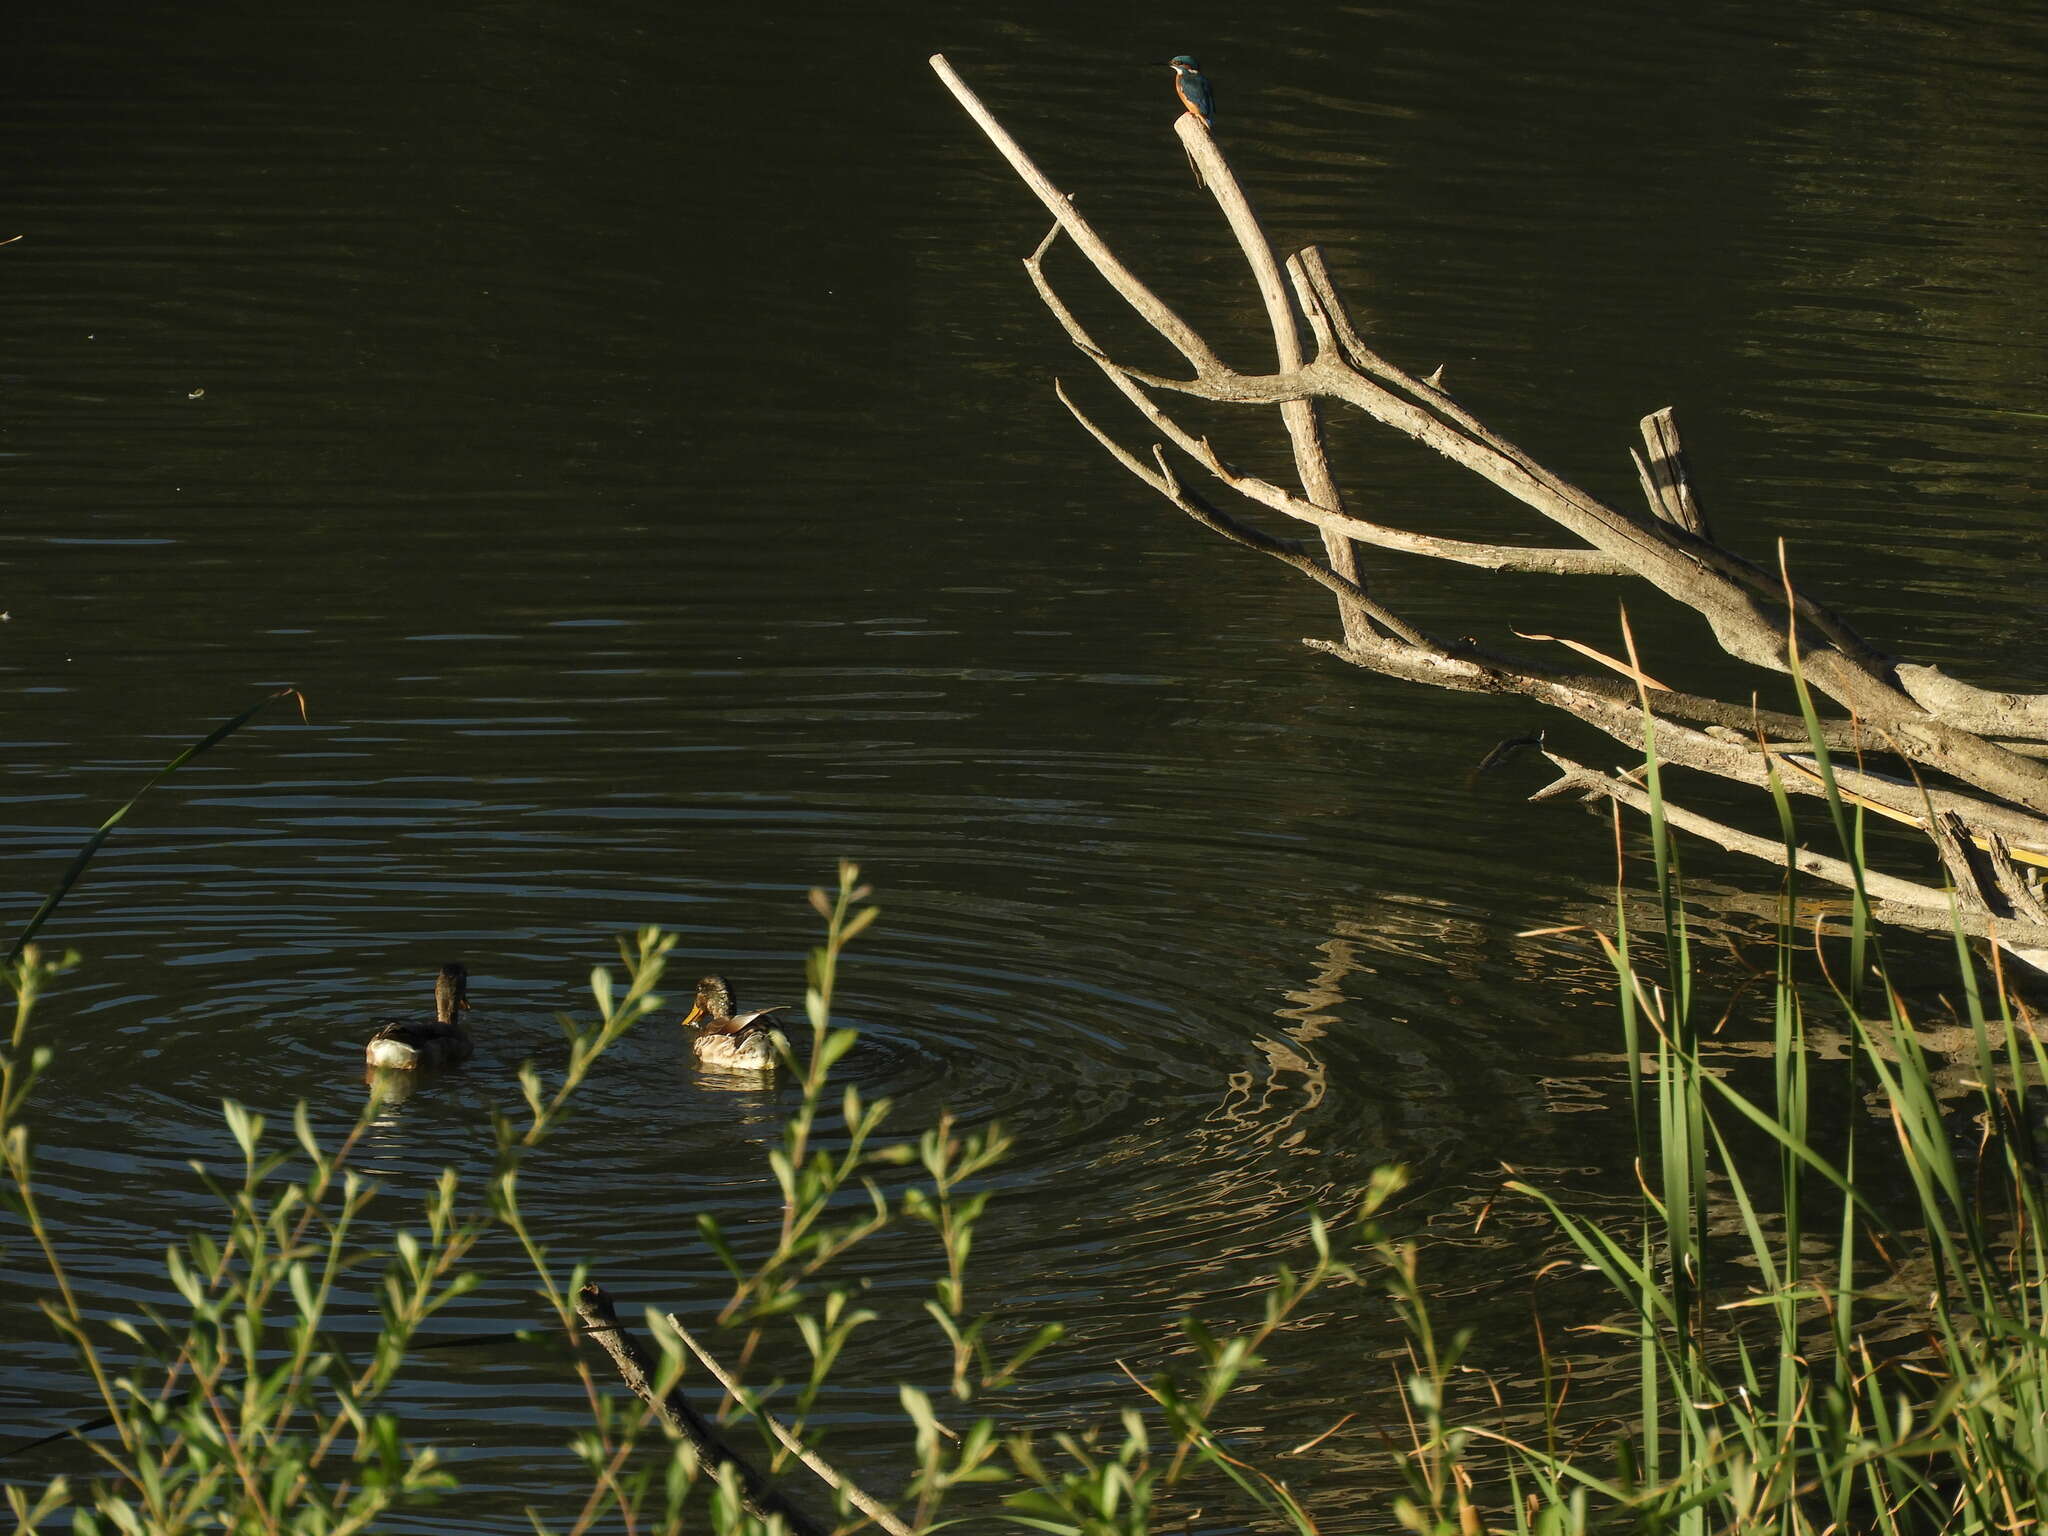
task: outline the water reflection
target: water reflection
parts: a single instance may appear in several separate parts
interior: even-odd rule
[[[375,1067],[365,1067],[363,1077],[367,1090],[366,1101],[373,1111],[384,1110],[372,1120],[373,1126],[387,1130],[397,1123],[397,1117],[391,1113],[411,1098],[419,1083],[419,1074],[414,1071]]]
[[[752,1068],[707,1064],[701,1061],[693,1061],[690,1070],[696,1084],[706,1091],[731,1095],[744,1095],[765,1106],[776,1104],[773,1091],[778,1073],[775,1068]]]

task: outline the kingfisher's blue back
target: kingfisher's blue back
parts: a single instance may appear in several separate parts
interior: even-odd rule
[[[1205,125],[1214,128],[1214,93],[1210,83],[1191,56],[1183,55],[1171,60],[1171,67],[1175,70],[1177,94],[1187,110],[1200,117]]]

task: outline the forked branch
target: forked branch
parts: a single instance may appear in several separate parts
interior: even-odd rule
[[[2048,905],[2029,870],[2048,864],[2048,765],[2022,748],[2048,739],[2048,695],[1993,694],[1888,655],[1784,573],[1782,559],[1761,565],[1715,540],[1705,517],[1672,411],[1646,414],[1633,460],[1646,502],[1641,512],[1610,507],[1494,431],[1440,385],[1397,366],[1364,341],[1319,251],[1311,246],[1279,262],[1219,146],[1200,118],[1179,116],[1175,131],[1236,239],[1269,324],[1276,362],[1272,373],[1241,373],[1128,268],[941,56],[932,67],[1054,218],[1055,227],[1024,265],[1059,327],[1155,434],[1144,450],[1122,445],[1060,389],[1060,399],[1117,462],[1186,515],[1222,537],[1282,562],[1336,597],[1342,636],[1305,643],[1364,669],[1450,689],[1520,695],[1564,711],[1639,754],[1653,729],[1660,758],[1753,789],[1776,781],[1797,795],[1828,792],[1800,750],[1810,735],[1804,715],[1762,709],[1754,696],[1725,700],[1557,667],[1462,640],[1446,643],[1406,620],[1356,565],[1357,546],[1467,566],[1559,576],[1632,578],[1704,618],[1725,653],[1772,678],[1793,672],[1843,711],[1819,722],[1820,740],[1857,756],[1854,771],[1835,765],[1841,795],[1927,836],[1927,874],[1952,886],[1872,872],[1865,879],[1880,911],[1912,927],[1946,928],[1952,920],[2039,966],[2048,955]],[[1349,508],[1330,474],[1318,402],[1347,406],[1494,485],[1567,543],[1476,543],[1394,526]],[[1047,260],[1062,233],[1140,322],[1174,347],[1190,374],[1165,377],[1120,361],[1084,328],[1047,273]],[[1186,429],[1157,398],[1162,392],[1257,411],[1277,408],[1295,458],[1298,489],[1240,472],[1209,438]],[[1669,818],[1726,848],[1840,884],[1855,878],[1848,865],[1675,808]],[[1549,792],[1578,788],[1642,809],[1648,794],[1629,772],[1608,774],[1554,757],[1562,776]],[[1171,465],[1167,444],[1247,510],[1228,512],[1194,491]],[[1315,529],[1321,547],[1264,530],[1260,515]]]

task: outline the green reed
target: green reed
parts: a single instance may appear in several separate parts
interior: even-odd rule
[[[1617,1312],[1596,1329],[1631,1358],[1635,1402],[1601,1437],[1563,1402],[1569,1362],[1544,1348],[1540,1435],[1508,1436],[1483,1409],[1411,1432],[1401,1523],[1417,1532],[1881,1533],[1888,1536],[2034,1531],[2048,1518],[2048,1170],[2037,1135],[2048,1055],[1993,958],[1988,972],[1958,933],[1955,952],[1968,1045],[1945,1077],[1890,976],[1861,884],[1861,815],[1843,803],[1795,651],[1791,659],[1834,834],[1859,875],[1845,931],[1827,943],[1804,921],[1796,872],[1785,880],[1772,979],[1769,1090],[1750,1093],[1704,1054],[1677,853],[1665,822],[1653,733],[1647,757],[1652,859],[1663,916],[1662,943],[1647,950],[1628,933],[1625,906],[1607,953],[1616,978],[1638,1148],[1639,1210],[1625,1225],[1581,1217],[1561,1197],[1516,1180],[1508,1187],[1542,1204],[1584,1268],[1602,1278]],[[1809,1009],[1816,996],[1851,1047],[1839,1062],[1816,1059]],[[1423,1289],[1380,1243],[1418,1334],[1426,1327]],[[1457,1384],[1427,1363],[1410,1377],[1410,1399],[1435,1405]],[[1796,846],[1790,802],[1773,769],[1771,785],[1787,849]]]
[[[100,824],[90,835],[50,893],[14,939],[3,964],[12,965],[19,961],[25,948],[60,905],[115,830],[140,801],[163,780],[242,729],[273,704],[288,698],[297,703],[303,720],[306,707],[304,695],[295,687],[277,690],[226,721],[176,755],[146,781],[140,789]]]

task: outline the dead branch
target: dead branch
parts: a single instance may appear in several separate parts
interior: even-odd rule
[[[1861,878],[1874,915],[1885,921],[1931,933],[1948,933],[1958,926],[1971,936],[1994,940],[2037,966],[2048,960],[2048,926],[2019,920],[2006,922],[1969,910],[1954,891],[1865,870]],[[1623,775],[1603,773],[1555,753],[1545,753],[1561,776],[1529,798],[1540,801],[1575,791],[1590,797],[1605,796],[1646,815],[1652,800],[1647,787]],[[1784,848],[1777,840],[1748,833],[1673,803],[1665,796],[1661,812],[1669,823],[1728,850],[1782,864]],[[1799,871],[1849,890],[1857,885],[1857,870],[1845,861],[1802,849],[1796,851],[1795,866]]]
[[[1951,678],[1930,665],[1901,664],[1895,669],[1903,689],[1929,712],[1962,729],[1997,736],[2012,736],[2048,742],[2048,696],[1984,690]]]
[[[1216,199],[1250,267],[1268,316],[1280,372],[1300,367],[1302,354],[1295,315],[1270,245],[1232,171],[1217,147],[1206,122],[1189,112],[1176,120],[1176,128],[1201,180]],[[1314,398],[1306,397],[1284,402],[1280,408],[1306,498],[1312,504],[1342,515],[1345,506],[1330,467]],[[1326,525],[1322,536],[1332,571],[1357,588],[1362,586],[1355,551],[1344,536]],[[1339,594],[1339,611],[1347,640],[1370,632],[1365,624],[1366,611],[1357,601]]]
[[[913,1530],[887,1508],[832,1468],[821,1456],[807,1448],[770,1413],[750,1404],[740,1384],[700,1345],[674,1314],[667,1314],[666,1321],[684,1345],[732,1397],[758,1419],[787,1450],[829,1486],[844,1494],[850,1503],[892,1536],[914,1536]]]
[[[1199,372],[1222,368],[1222,364],[1197,332],[1126,268],[1073,206],[1071,199],[1052,184],[940,55],[933,55],[929,63],[1025,183],[1119,295]]]
[[[793,1536],[829,1536],[830,1527],[818,1523],[790,1501],[732,1447],[713,1423],[695,1411],[675,1387],[659,1392],[653,1365],[636,1336],[618,1320],[612,1301],[603,1289],[592,1282],[580,1288],[574,1303],[587,1333],[601,1344],[611,1358],[623,1382],[714,1467],[732,1466],[745,1504],[761,1519],[777,1518]]]
[[[1626,566],[1594,550],[1486,544],[1426,535],[1374,523],[1295,495],[1262,479],[1239,474],[1222,459],[1207,441],[1184,430],[1099,349],[1043,273],[1043,259],[1061,231],[1057,223],[1025,265],[1041,297],[1078,349],[1094,361],[1109,381],[1158,430],[1222,484],[1252,501],[1345,538],[1401,552],[1493,569],[1514,569],[1550,574],[1626,575]]]
[[[1703,539],[1711,538],[1695,497],[1688,464],[1680,441],[1673,410],[1667,407],[1644,417],[1639,425],[1646,446],[1643,455],[1630,450],[1651,512],[1656,516]]]
[[[2024,922],[2048,927],[2048,902],[2034,883],[2030,882],[2015,862],[2012,850],[2003,837],[1994,831],[1986,834],[1984,848],[1996,885],[2014,915]]]
[[[2048,768],[2034,743],[2048,741],[2048,696],[1985,691],[1889,655],[1785,573],[1782,558],[1756,563],[1713,538],[1671,410],[1646,414],[1633,460],[1647,505],[1641,513],[1611,507],[1495,432],[1432,377],[1420,379],[1368,346],[1314,246],[1278,262],[1244,192],[1205,124],[1182,114],[1175,130],[1239,243],[1269,322],[1276,366],[1267,374],[1237,371],[1121,261],[940,56],[932,67],[1057,222],[1025,268],[1060,328],[1159,437],[1252,511],[1316,527],[1326,556],[1210,503],[1179,477],[1162,447],[1126,448],[1060,390],[1061,401],[1123,467],[1203,527],[1284,563],[1337,598],[1343,638],[1305,643],[1375,673],[1457,690],[1523,695],[1564,711],[1639,753],[1654,745],[1669,764],[1759,789],[1776,782],[1797,795],[1828,793],[1804,752],[1813,733],[1833,751],[1836,792],[1879,815],[1920,829],[1954,889],[1870,871],[1864,881],[1880,910],[1905,925],[1945,931],[1953,920],[2038,965],[2048,958],[2048,907],[2017,863],[2048,863]],[[1632,578],[1702,617],[1727,655],[1776,678],[1793,673],[1841,709],[1810,733],[1803,715],[1579,672],[1422,632],[1372,589],[1355,563],[1358,544],[1485,569]],[[1563,547],[1451,540],[1355,515],[1330,478],[1317,402],[1346,406],[1482,478],[1571,542]],[[1189,377],[1168,377],[1121,362],[1082,327],[1045,270],[1059,233],[1188,367]],[[1239,472],[1208,438],[1188,431],[1157,400],[1161,392],[1250,409],[1277,407],[1294,453],[1300,493]],[[1840,882],[1847,865],[1672,808],[1669,819],[1733,851]],[[1644,810],[1642,786],[1556,759],[1576,785]],[[1879,772],[1869,759],[1888,759],[1909,771]],[[1314,352],[1303,351],[1299,323],[1307,323]]]

